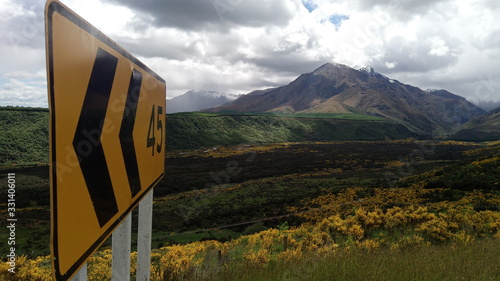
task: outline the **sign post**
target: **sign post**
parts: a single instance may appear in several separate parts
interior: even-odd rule
[[[132,221],[130,213],[115,230],[112,235],[112,276],[111,281],[130,281],[130,264],[131,242],[131,237]]]
[[[137,262],[136,281],[149,281],[150,279],[151,242],[152,238],[152,234],[153,194],[153,190],[152,189],[144,198],[139,204],[139,218],[137,250]]]
[[[50,129],[51,235],[51,248],[53,260],[54,278],[58,280],[69,280],[92,254],[109,236],[128,214],[164,175],[165,115],[166,85],[163,79],[132,55],[68,8],[56,0],[49,0],[45,8],[48,91],[50,115]]]

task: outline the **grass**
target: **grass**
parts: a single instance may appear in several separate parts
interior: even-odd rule
[[[230,230],[215,230],[207,230],[191,231],[183,233],[165,233],[167,232],[159,233],[155,233],[153,237],[154,241],[158,242],[158,248],[165,245],[184,244],[193,243],[191,242],[210,240],[227,241],[239,237],[241,234]]]
[[[215,117],[223,115],[223,114],[214,113],[200,112],[178,112],[180,113],[167,114],[167,116],[198,116],[211,117]]]
[[[284,113],[270,113],[268,114],[261,114],[264,115],[281,117],[298,118],[302,118],[325,119],[337,119],[365,121],[374,121],[387,122],[387,120],[383,118],[379,117],[362,114],[354,113],[292,113],[288,114]]]
[[[377,249],[372,251],[354,250],[341,250],[336,253],[326,256],[311,252],[296,262],[269,263],[265,268],[250,268],[242,264],[237,266],[225,267],[205,280],[249,280],[312,280],[340,280],[344,281],[353,280],[388,280],[395,281],[424,280],[428,281],[483,280],[500,280],[500,265],[497,260],[500,255],[500,240],[485,239],[475,241],[467,245],[450,243],[403,250],[393,250],[386,248]]]
[[[305,112],[293,113],[267,112],[246,112],[228,111],[217,113],[191,112],[174,114],[174,115],[195,116],[224,116],[222,115],[231,116],[265,116],[276,117],[299,118],[328,119],[338,119],[353,120],[378,121],[387,122],[387,120],[383,118],[364,114],[356,113],[309,113]]]
[[[179,149],[194,149],[202,147],[208,147],[230,145],[236,145],[244,143],[276,143],[306,141],[330,141],[369,140],[402,139],[420,136],[410,131],[405,127],[385,120],[374,119],[375,117],[351,114],[352,119],[338,118],[336,114],[286,115],[261,114],[257,115],[248,114],[211,116],[202,116],[195,114],[167,115],[167,124],[166,147],[167,151]]]
[[[231,114],[195,112],[168,114],[166,120],[166,150],[170,151],[178,149],[191,149],[247,143],[275,143],[305,141],[360,140],[370,140],[401,139],[419,136],[410,131],[405,127],[377,117],[359,114],[302,113],[292,114],[257,113],[237,113]],[[0,165],[21,164],[48,163],[49,146],[48,137],[49,109],[8,107],[0,107],[0,128],[3,132],[0,136]]]
[[[378,142],[300,143],[255,147],[226,148],[207,152],[193,152],[189,155],[171,153],[166,166],[168,174],[155,188],[153,231],[153,268],[160,271],[155,280],[499,280],[500,233],[498,227],[498,208],[500,201],[498,190],[499,145],[479,145],[410,141],[385,141]],[[23,218],[18,234],[19,253],[33,257],[45,253],[48,248],[48,166],[36,166],[16,170],[20,197],[18,215]],[[417,218],[413,224],[398,224],[400,215],[382,216],[395,207],[411,211]],[[89,272],[109,274],[108,253],[101,251]],[[32,275],[20,280],[33,280],[37,270],[50,270],[49,264],[41,257],[42,263],[32,270],[24,266]],[[399,175],[390,189],[384,174],[391,171]],[[468,178],[474,179],[466,186],[456,185]],[[362,224],[364,236],[360,238],[358,226]],[[428,208],[424,216],[418,206]],[[340,215],[323,224],[325,218]],[[217,184],[206,189],[207,181]],[[110,278],[91,278],[88,280],[106,280]],[[285,247],[284,234],[290,239]],[[5,174],[0,174],[0,180],[5,179]]]
[[[498,189],[498,171],[491,160],[498,156],[498,145],[487,146],[462,144],[448,144],[424,145],[429,153],[422,155],[426,158],[419,160],[414,157],[404,158],[424,144],[419,142],[385,141],[379,142],[295,143],[255,146],[224,147],[209,152],[191,151],[187,154],[169,153],[166,162],[166,177],[155,186],[154,221],[154,247],[178,243],[182,244],[200,240],[213,239],[221,241],[236,237],[257,221],[262,219],[265,227],[274,227],[286,220],[292,225],[301,224],[302,218],[284,217],[294,212],[289,208],[313,208],[306,200],[329,194],[337,194],[351,187],[359,187],[357,198],[365,200],[373,195],[375,188],[388,187],[384,174],[390,172],[399,177],[408,176],[408,171],[414,175],[394,182],[395,187],[406,188],[413,186],[428,187],[422,198],[425,202],[458,201],[469,193],[469,188],[458,189],[466,186],[457,184],[472,176],[477,186]],[[0,177],[0,181],[4,180],[8,173],[15,172],[19,189],[15,208],[23,219],[19,223],[18,239],[35,235],[47,237],[49,233],[49,166],[4,166]],[[24,244],[18,253],[32,255],[48,253],[48,240],[40,239]],[[478,200],[471,203],[476,210],[499,210],[498,205]],[[230,232],[202,230],[243,223],[249,223],[224,229]],[[402,166],[389,165],[397,159]],[[0,187],[0,193],[6,193],[6,186]],[[8,233],[0,233],[1,240]],[[477,160],[477,165],[468,165]],[[6,249],[6,243],[0,249]],[[410,163],[412,170],[407,170]]]

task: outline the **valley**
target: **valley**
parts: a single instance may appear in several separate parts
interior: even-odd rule
[[[401,125],[371,115],[348,113],[182,113],[167,115],[167,149],[165,161],[165,176],[154,189],[151,280],[282,280],[286,278],[324,280],[333,273],[349,280],[358,280],[364,276],[405,280],[413,276],[424,280],[430,276],[439,276],[446,273],[448,277],[493,280],[498,277],[497,262],[500,233],[500,147],[499,141],[481,142],[464,142],[425,138]],[[8,173],[16,174],[16,255],[19,280],[50,280],[50,206],[49,173],[46,157],[48,150],[46,120],[49,112],[42,110],[9,110],[0,111],[5,140],[15,138],[17,149],[3,148],[0,181],[6,181]],[[110,280],[111,243],[109,239],[88,261],[89,280]],[[8,262],[0,264],[0,279],[6,278]],[[137,232],[137,211],[133,211],[133,241]],[[7,217],[7,204],[0,202],[0,216]],[[136,252],[132,252],[131,268],[134,277]],[[376,264],[384,264],[390,256],[393,260],[378,271]],[[0,243],[0,250],[7,253],[9,245]],[[442,267],[454,268],[453,273],[443,272]],[[8,233],[1,232],[0,240],[6,241]],[[7,194],[6,185],[1,185],[0,193]],[[132,243],[132,251],[136,251],[136,242]],[[410,266],[413,271],[400,271]]]
[[[230,146],[206,150],[179,150],[166,153],[166,175],[153,190],[155,198],[153,227],[154,235],[153,247],[157,248],[165,245],[215,239],[222,242],[237,238],[241,235],[279,226],[284,223],[292,227],[297,227],[308,221],[318,207],[315,200],[355,189],[356,197],[347,205],[353,207],[363,198],[369,198],[380,192],[413,190],[419,194],[418,205],[426,206],[430,203],[456,201],[479,191],[490,199],[472,204],[477,210],[498,210],[499,186],[499,144],[446,142],[437,141],[400,140],[396,141],[344,142],[303,142]],[[20,218],[19,252],[31,256],[48,255],[49,219],[49,199],[48,166],[42,165],[33,167],[3,166],[2,179],[8,172],[15,172],[19,182],[17,212]],[[383,209],[417,203],[397,200],[387,200],[376,206]],[[327,213],[320,213],[314,216],[326,217]],[[347,207],[339,213],[351,211]],[[476,163],[486,163],[485,167]]]
[[[168,114],[166,118],[166,143],[165,176],[154,188],[152,255],[152,280],[228,280],[274,276],[270,280],[282,280],[285,276],[315,278],[323,281],[327,276],[313,271],[315,267],[328,275],[331,263],[348,280],[356,280],[373,272],[374,267],[365,267],[367,253],[377,264],[389,257],[407,260],[415,268],[428,268],[431,264],[421,257],[432,256],[441,260],[443,266],[455,266],[457,277],[468,276],[495,279],[495,251],[486,252],[482,249],[497,247],[500,236],[500,144],[498,140],[498,109],[486,114],[463,99],[445,91],[427,92],[392,80],[369,69],[357,70],[326,65],[311,74],[305,74],[289,85],[303,85],[300,91],[282,88],[251,93],[210,112],[188,112]],[[48,155],[48,113],[47,109],[0,107],[0,127],[3,131],[0,165],[0,179],[5,181],[8,173],[16,173],[16,251],[21,280],[50,280],[50,199]],[[89,281],[110,279],[110,238],[89,261]],[[387,266],[375,276],[385,276],[396,271],[395,280],[406,280],[404,273]],[[329,74],[343,68],[344,80],[336,82]],[[133,233],[137,233],[137,211],[132,211]],[[460,264],[463,259],[480,260],[476,265]],[[7,203],[1,203],[0,215],[7,216]],[[313,107],[293,108],[310,101]],[[1,244],[0,249],[7,253],[8,244]],[[132,255],[132,276],[134,272],[135,251]],[[0,233],[0,240],[7,240],[7,233]],[[276,106],[270,109],[260,108],[263,104]],[[427,98],[426,102],[416,101],[414,97]],[[0,192],[7,194],[6,186],[0,186]],[[246,110],[237,107],[242,100]],[[437,267],[432,273],[443,274]],[[457,108],[467,109],[457,115]],[[421,253],[409,257],[408,252]],[[0,267],[0,280],[4,271]]]

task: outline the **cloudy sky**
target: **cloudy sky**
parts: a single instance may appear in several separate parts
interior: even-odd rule
[[[352,66],[369,66],[388,77],[422,88],[446,89],[475,103],[500,102],[500,26],[497,19],[500,12],[500,1],[494,0],[277,0],[60,0],[137,57],[167,81],[167,99],[191,90],[213,90],[238,94],[289,83],[300,74],[310,72],[327,62],[337,62]],[[38,106],[47,107],[44,28],[43,19],[44,0],[0,0],[0,105]]]

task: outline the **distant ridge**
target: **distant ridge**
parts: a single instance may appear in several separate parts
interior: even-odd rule
[[[425,91],[416,87],[402,83],[378,73],[372,67],[360,67],[356,69],[342,64],[332,63],[327,63],[310,73],[303,74],[287,85],[276,88],[252,92],[230,103],[207,110],[209,112],[276,112],[293,113],[297,112],[320,113],[359,113],[382,117],[386,119],[405,126],[412,131],[422,134],[441,135],[454,129],[474,118],[486,114],[485,111],[461,97],[444,90],[433,90]]]
[[[205,109],[221,105],[226,103],[237,98],[237,95],[217,92],[215,91],[191,90],[181,95],[168,100],[167,101],[167,113],[188,112],[197,111],[201,109]]]
[[[468,141],[495,141],[500,140],[500,107],[493,110],[488,114],[483,116],[478,117],[466,123],[462,126],[453,134],[449,138],[453,140]]]

